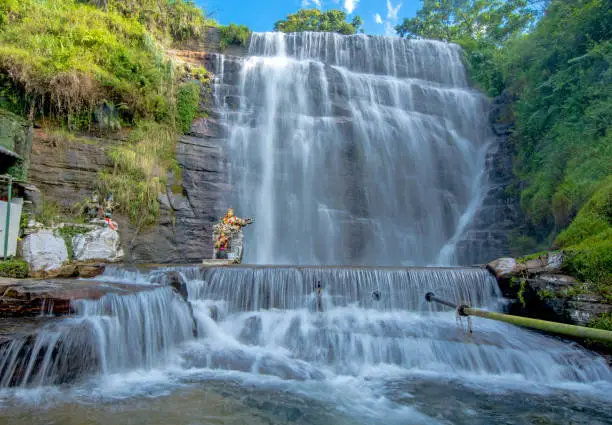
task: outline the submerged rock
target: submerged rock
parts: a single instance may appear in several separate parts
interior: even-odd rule
[[[24,260],[28,263],[31,275],[34,277],[53,277],[58,276],[64,263],[69,260],[67,248],[65,242],[62,238],[57,236],[51,230],[42,230],[28,235],[24,240],[22,250]]]

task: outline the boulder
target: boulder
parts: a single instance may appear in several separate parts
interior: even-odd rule
[[[68,251],[64,240],[49,230],[41,230],[27,236],[23,241],[22,250],[24,260],[28,263],[31,275],[37,277],[53,277],[58,275],[64,262],[68,261]]]
[[[493,261],[487,264],[487,269],[496,276],[497,279],[508,277],[510,275],[515,275],[526,269],[525,266],[519,263],[513,258],[505,257]]]
[[[547,258],[547,264],[545,268],[546,272],[557,272],[561,271],[563,265],[564,257],[562,251],[556,251],[554,252],[549,252]]]
[[[120,243],[120,238],[118,232],[107,227],[93,230],[87,233],[74,236],[72,241],[73,245],[74,259],[78,261],[84,261],[95,260],[109,262],[111,263],[121,261],[124,255]]]

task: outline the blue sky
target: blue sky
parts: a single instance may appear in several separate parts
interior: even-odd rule
[[[253,31],[269,31],[273,29],[274,22],[283,18],[288,14],[293,13],[303,7],[311,8],[318,7],[323,10],[332,9],[342,9],[349,13],[349,19],[355,15],[360,15],[364,22],[364,30],[369,34],[394,34],[393,27],[405,17],[411,17],[415,15],[421,4],[421,0],[283,0],[196,0],[202,6],[222,24],[236,23],[248,25]]]

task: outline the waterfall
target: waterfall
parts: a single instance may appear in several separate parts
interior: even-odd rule
[[[247,230],[245,262],[260,264],[315,264],[414,265],[451,264],[455,262],[455,247],[464,229],[478,209],[482,195],[484,160],[489,143],[487,118],[488,102],[485,96],[469,88],[458,45],[432,41],[414,41],[388,37],[348,36],[326,33],[255,33],[252,37],[248,57],[235,66],[228,66],[229,57],[219,56],[216,66],[215,100],[226,128],[230,183],[234,189],[226,201],[243,214],[256,217],[256,224]]]
[[[573,382],[590,383],[598,381],[612,381],[612,373],[603,359],[560,340],[494,321],[479,320],[472,335],[465,328],[466,324],[457,323],[455,312],[424,302],[424,294],[430,291],[453,302],[497,310],[502,308],[502,299],[496,281],[485,269],[424,269],[317,267],[246,267],[215,268],[189,274],[189,297],[205,337],[199,341],[199,348],[185,352],[185,361],[189,366],[243,371],[300,380],[331,378],[338,375],[360,376],[370,371],[396,367],[394,374],[420,374],[440,376],[520,379],[533,384],[556,385]],[[319,301],[315,289],[320,281],[322,290]]]
[[[216,386],[229,401],[259,394],[267,401],[291,394],[303,404],[322,403],[335,415],[344,410],[352,419],[345,423],[432,423],[413,409],[405,409],[401,387],[410,386],[416,397],[421,388],[438,388],[440,399],[455,396],[458,390],[499,404],[495,391],[508,391],[509,405],[525,398],[524,392],[550,394],[554,403],[567,404],[566,395],[554,396],[559,391],[582,394],[590,401],[609,398],[612,390],[612,372],[604,359],[572,343],[502,323],[474,318],[470,331],[465,318],[460,320],[454,311],[425,302],[424,295],[430,291],[451,301],[501,312],[504,302],[494,277],[481,268],[442,268],[275,266],[235,266],[206,268],[188,267],[133,271],[109,268],[100,279],[107,285],[132,279],[140,292],[105,296],[97,300],[73,302],[74,317],[52,319],[35,335],[0,343],[0,387],[29,387],[35,398],[47,391],[35,387],[70,383],[77,405],[108,407],[98,397],[129,398],[121,405],[130,406],[142,397],[162,403],[166,394],[183,399],[200,414],[207,409],[201,396],[188,396],[194,388]],[[165,284],[168,271],[178,272],[187,283],[189,305]],[[0,397],[10,409],[13,391],[1,390]],[[488,414],[472,400],[467,404],[481,414]],[[197,337],[192,334],[194,319],[197,325]],[[160,398],[151,398],[151,394],[165,394]]]
[[[116,373],[141,368],[148,369],[161,366],[170,360],[172,351],[180,342],[193,338],[193,320],[185,302],[168,287],[162,287],[128,295],[108,294],[98,300],[82,300],[73,302],[72,306],[76,313],[73,317],[52,321],[41,329],[37,335],[14,339],[0,346],[0,387],[17,386],[27,387],[57,384],[73,381],[86,375]]]

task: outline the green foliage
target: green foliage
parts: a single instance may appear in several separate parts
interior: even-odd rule
[[[583,280],[591,282],[596,285],[599,292],[612,301],[612,176],[610,176],[601,187],[582,208],[570,226],[557,237],[555,244],[564,249],[566,253],[568,270],[574,275]]]
[[[547,289],[542,289],[538,291],[538,296],[542,299],[552,299],[556,298],[556,295],[554,291]]]
[[[521,263],[525,263],[528,261],[537,259],[542,258],[547,258],[549,252],[545,251],[541,251],[535,253],[524,256],[517,259],[517,262]]]
[[[228,46],[232,45],[239,46],[247,46],[250,37],[252,32],[247,26],[243,25],[232,24],[220,27],[220,46],[222,50],[225,50]]]
[[[538,249],[538,244],[535,238],[527,235],[511,234],[509,240],[511,255],[515,256],[519,256],[526,252],[532,252]]]
[[[107,11],[115,11],[126,17],[135,19],[143,25],[160,40],[172,39],[178,41],[197,38],[202,35],[204,27],[208,23],[204,11],[191,0],[86,0],[86,2]]]
[[[535,16],[535,11],[531,8],[529,0],[442,0],[438,1],[425,1],[423,6],[412,19],[406,19],[394,28],[400,37],[417,38],[425,38],[456,42],[463,39],[485,40],[498,45],[525,28],[532,22]]]
[[[0,7],[7,22],[0,34],[0,91],[3,101],[23,115],[31,114],[32,110],[44,115],[53,115],[65,121],[68,129],[88,129],[92,114],[103,103],[115,105],[122,121],[129,124],[142,120],[172,121],[174,106],[173,80],[177,77],[172,62],[164,58],[160,43],[201,37],[206,20],[203,11],[190,1],[178,0],[81,1],[71,0],[5,0]]]
[[[524,307],[526,307],[526,301],[524,297],[526,289],[527,289],[527,280],[525,279],[521,279],[520,282],[520,286],[519,290],[517,294],[520,304]]]
[[[362,19],[356,15],[350,23],[346,21],[347,17],[346,13],[341,10],[330,10],[323,12],[317,9],[302,9],[293,14],[287,15],[286,19],[277,21],[274,26],[274,30],[287,33],[294,32],[312,31],[321,32],[335,32],[340,34],[349,35],[357,33],[363,24]]]
[[[30,214],[26,212],[22,212],[20,219],[20,229],[26,229],[28,225],[30,218]]]
[[[78,235],[86,233],[92,229],[84,227],[76,226],[65,226],[56,230],[57,235],[61,237],[65,242],[68,254],[68,258],[72,259],[74,252],[73,242],[73,238]]]
[[[422,9],[418,11],[416,17],[405,20],[394,28],[401,37],[433,39],[457,43],[463,47],[465,55],[465,62],[472,80],[483,90],[493,97],[499,95],[504,87],[504,77],[500,64],[503,60],[501,50],[504,43],[523,32],[532,25],[538,13],[536,4],[543,2],[523,0],[453,0],[429,1],[425,0]]]
[[[71,120],[85,112],[90,115],[94,108],[105,99],[127,106],[124,119],[150,115],[150,108],[161,89],[167,85],[171,70],[145,28],[137,21],[113,12],[105,12],[94,7],[71,0],[46,1],[42,0],[24,0],[4,2],[10,24],[0,33],[0,72],[9,76],[14,91],[32,107],[36,107],[44,113],[66,118],[69,129],[74,127]]]
[[[39,222],[46,226],[52,226],[55,224],[59,223],[60,219],[61,210],[58,204],[54,202],[44,200],[40,212],[36,215],[35,219]]]
[[[13,176],[14,179],[21,180],[25,180],[27,177],[27,173],[22,160],[17,160],[12,166],[8,168],[7,173],[12,176]]]
[[[557,0],[552,2],[545,15],[531,34],[511,42],[506,46],[502,66],[507,86],[520,98],[515,107],[516,123],[515,139],[519,152],[516,170],[525,187],[521,197],[521,205],[534,225],[553,231],[567,225],[610,172],[612,157],[612,140],[608,130],[612,119],[612,71],[610,64],[612,57],[612,43],[609,29],[612,25],[612,15],[603,0],[583,0],[561,1]]]
[[[132,223],[140,229],[156,222],[159,212],[158,195],[165,189],[166,171],[177,168],[174,156],[176,141],[176,132],[172,126],[151,122],[141,122],[131,133],[129,142],[118,146],[111,149],[108,154],[115,164],[115,169],[111,172],[100,172],[100,191],[105,198],[109,193],[113,193],[115,201],[118,205],[117,210],[128,215]]]
[[[0,261],[0,277],[13,278],[27,278],[29,271],[29,267],[27,263],[23,260],[11,259]]]
[[[201,86],[199,82],[192,81],[182,85],[177,96],[177,126],[180,131],[184,133],[188,132],[197,113],[200,98]]]
[[[612,313],[607,313],[600,315],[600,316],[589,323],[589,327],[611,331],[612,331]]]

